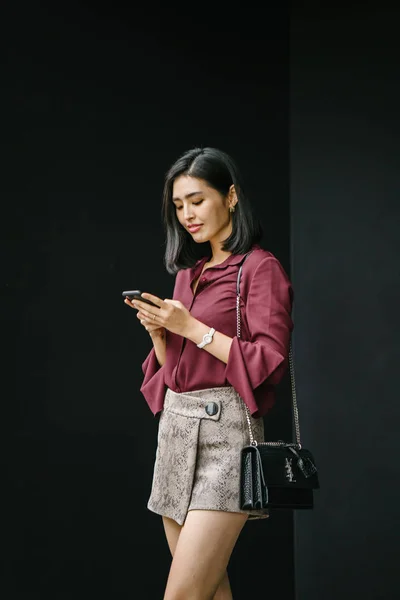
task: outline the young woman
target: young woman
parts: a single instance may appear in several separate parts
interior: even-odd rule
[[[250,410],[252,427],[257,441],[264,440],[263,417],[274,403],[274,387],[281,379],[287,367],[290,335],[293,325],[291,318],[292,290],[287,276],[278,260],[259,245],[262,231],[245,194],[236,165],[226,153],[214,148],[195,148],[182,155],[166,174],[163,197],[163,214],[166,236],[165,264],[168,273],[176,275],[173,299],[162,299],[149,293],[142,295],[157,306],[138,301],[124,300],[128,305],[138,310],[137,317],[152,337],[153,347],[143,364],[144,380],[140,389],[154,415],[160,413],[157,448],[152,487],[148,508],[162,517],[167,540],[173,558],[163,600],[231,600],[232,596],[227,570],[232,551],[249,514],[239,508],[240,450],[250,440],[243,401]],[[237,338],[236,285],[238,271],[246,256],[241,279],[241,336]],[[251,518],[268,518],[268,511],[251,514]],[[199,247],[205,255],[197,261]]]

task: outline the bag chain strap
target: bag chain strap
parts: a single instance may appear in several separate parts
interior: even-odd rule
[[[254,437],[250,417],[250,412],[243,399],[243,403],[246,413],[246,418],[248,425],[250,436],[250,444],[255,446],[260,445],[266,445],[274,447],[291,447],[301,449],[300,430],[296,391],[294,367],[292,348],[292,345],[290,341],[289,354],[289,367],[291,384],[293,416],[293,422],[295,430],[296,443],[290,443],[280,440],[267,442],[257,442]],[[241,324],[240,301],[240,281],[243,264],[251,252],[245,256],[245,258],[240,266],[237,281],[237,299],[236,303],[237,321],[237,337],[241,339]]]

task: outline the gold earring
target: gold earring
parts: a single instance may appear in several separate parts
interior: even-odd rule
[[[235,208],[234,206],[230,206],[229,209],[230,212],[233,213],[235,212]]]

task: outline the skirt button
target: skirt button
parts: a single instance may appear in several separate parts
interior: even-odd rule
[[[215,402],[211,402],[207,404],[205,408],[206,413],[210,416],[217,414],[218,410],[218,406]]]

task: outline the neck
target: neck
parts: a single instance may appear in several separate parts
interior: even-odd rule
[[[211,244],[211,252],[212,252],[210,260],[208,261],[209,265],[210,263],[217,264],[223,262],[227,257],[231,255],[231,252],[221,250],[220,244],[219,243],[217,247],[213,244]]]

